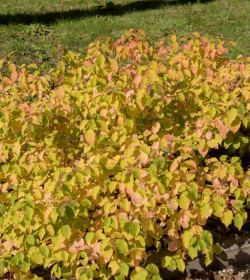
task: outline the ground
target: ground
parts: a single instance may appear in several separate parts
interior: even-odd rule
[[[109,2],[102,0],[16,0],[13,6],[13,1],[1,0],[0,27],[0,56],[12,52],[16,58],[12,59],[19,64],[35,62],[40,64],[45,62],[47,66],[53,66],[52,50],[56,48],[67,49],[82,53],[92,41],[104,36],[110,35],[116,38],[120,37],[124,29],[137,28],[143,29],[153,41],[174,33],[180,36],[186,36],[191,32],[197,31],[204,35],[212,38],[217,37],[227,41],[231,40],[236,42],[236,49],[231,51],[230,56],[234,57],[241,53],[249,56],[250,20],[250,1],[246,0],[199,0],[163,0],[159,1],[155,0],[138,1],[132,0],[114,0]]]

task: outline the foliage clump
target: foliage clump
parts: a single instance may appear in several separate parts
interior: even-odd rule
[[[232,222],[239,230],[246,220],[250,193],[249,170],[243,159],[249,152],[247,132],[250,126],[249,59],[240,56],[235,60],[229,60],[224,54],[228,52],[220,40],[209,40],[195,33],[189,38],[177,40],[175,35],[156,44],[150,43],[142,31],[129,30],[117,41],[107,38],[91,44],[86,55],[69,52],[58,63],[56,68],[44,75],[35,64],[18,66],[4,59],[0,63],[8,66],[10,74],[0,77],[0,181],[0,274],[10,271],[22,279],[38,279],[29,271],[38,266],[48,267],[57,278],[76,275],[77,279],[124,279],[129,275],[130,279],[160,279],[158,268],[154,264],[144,265],[147,258],[147,248],[167,246],[169,253],[162,261],[162,266],[184,271],[186,257],[195,258],[200,250],[205,256],[207,265],[213,260],[213,253],[220,253],[220,248],[213,244],[213,235],[204,228],[209,217],[216,216],[228,227]]]

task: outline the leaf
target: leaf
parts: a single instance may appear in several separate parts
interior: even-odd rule
[[[117,239],[116,242],[116,247],[118,252],[124,255],[127,255],[129,252],[128,246],[126,241],[122,239]]]
[[[132,170],[133,177],[136,179],[140,180],[141,178],[141,173],[139,169],[135,168]]]
[[[133,280],[147,280],[148,278],[148,272],[144,269],[143,269],[139,271],[134,275],[132,275],[134,276],[130,278]]]
[[[136,94],[136,101],[138,105],[141,110],[144,110],[145,104],[143,100],[144,94],[145,96],[145,91],[143,89],[139,89]]]
[[[196,242],[189,246],[188,251],[189,256],[193,259],[198,256],[198,254],[199,246],[197,240]]]
[[[229,110],[227,114],[229,123],[231,124],[236,118],[238,115],[238,110],[235,108],[233,108]]]
[[[179,164],[179,159],[177,158],[175,159],[174,160],[171,165],[170,168],[170,172],[173,172],[178,168]]]
[[[105,63],[105,56],[101,54],[102,55],[100,55],[96,58],[96,62],[99,67],[99,68],[103,68]]]
[[[87,244],[90,244],[93,239],[95,234],[92,232],[88,232],[87,234],[86,232],[85,238],[84,238]]]
[[[118,265],[120,265],[120,273],[125,276],[128,276],[129,271],[129,267],[126,263],[122,262]]]
[[[185,264],[183,260],[184,259],[179,258],[177,259],[176,260],[176,264],[179,271],[184,272],[185,268]]]
[[[230,225],[233,219],[233,215],[232,211],[227,209],[227,210],[224,211],[222,217],[221,221],[222,219],[222,221],[225,225],[227,227]]]
[[[66,72],[65,71],[65,63],[63,61],[59,61],[57,64],[57,70],[62,73]]]
[[[139,235],[140,231],[140,227],[138,223],[134,222],[126,222],[124,225],[123,230],[129,234],[130,234],[134,237],[137,237]]]
[[[189,230],[188,230],[184,231],[184,232],[182,236],[182,239],[184,247],[188,249],[189,248],[189,244],[192,237],[193,237],[193,233]]]
[[[19,266],[24,260],[24,254],[21,252],[19,252],[13,257],[12,262],[12,263],[16,265],[17,266]]]
[[[161,126],[159,122],[156,122],[152,127],[152,133],[157,134],[159,131]]]
[[[120,267],[116,260],[112,260],[109,264],[108,267],[110,267],[112,272],[112,275],[114,275],[119,271]]]
[[[42,255],[46,258],[48,258],[50,250],[49,249],[44,242],[40,247],[39,250]]]
[[[200,207],[200,215],[202,219],[203,219],[207,218],[210,212],[211,207],[209,203],[205,204]]]
[[[2,261],[0,261],[0,276],[2,276],[4,272],[4,267]]]
[[[182,209],[187,210],[189,207],[190,203],[190,199],[188,197],[188,192],[186,191],[182,193],[181,194],[179,198],[179,205]]]
[[[147,165],[148,159],[148,155],[146,153],[142,152],[141,152],[139,156],[139,161],[140,159],[141,163],[145,165],[146,163]]]
[[[32,246],[35,245],[35,239],[33,235],[29,234],[26,236],[26,242],[27,244]]]
[[[172,43],[176,43],[177,37],[176,39],[176,35],[171,35],[170,39]]]
[[[32,254],[31,259],[33,262],[39,265],[42,265],[43,263],[43,258],[42,254],[38,252],[39,253],[36,253]]]
[[[94,145],[95,141],[96,134],[95,133],[92,129],[90,129],[85,133],[84,137],[85,135],[85,139],[88,144],[92,146]]]
[[[235,214],[234,219],[233,217],[234,224],[240,231],[244,223],[244,219],[242,215],[240,213],[236,213],[238,214]]]
[[[152,275],[158,275],[159,274],[159,270],[157,266],[155,264],[151,263],[152,264],[148,264],[146,267],[146,270]]]
[[[162,260],[161,264],[163,268],[164,267],[169,267],[170,263],[172,259],[173,258],[169,256],[165,256]]]
[[[158,275],[154,275],[152,278],[152,280],[163,280],[163,278],[162,278]]]
[[[208,266],[211,262],[212,264],[213,258],[213,252],[212,251],[208,251],[207,253],[206,251],[205,265]]]
[[[61,227],[61,232],[63,236],[65,239],[69,239],[71,235],[71,229],[69,225],[65,225]]]
[[[210,246],[212,245],[213,241],[212,235],[209,231],[205,230],[203,231],[201,236],[204,241]]]
[[[111,66],[111,70],[116,73],[117,73],[119,68],[118,69],[118,64],[116,60],[112,59],[109,59]]]
[[[140,75],[136,75],[133,81],[134,84],[137,88],[140,83],[142,79],[142,76]]]
[[[220,246],[215,244],[214,246],[213,244],[213,251],[216,255],[220,255],[222,251],[221,247]]]

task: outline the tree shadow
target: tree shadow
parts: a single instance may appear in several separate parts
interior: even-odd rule
[[[21,24],[28,24],[37,23],[47,25],[52,24],[58,21],[68,19],[78,19],[90,17],[101,16],[121,16],[128,13],[141,11],[152,10],[161,8],[165,6],[182,5],[201,3],[203,4],[208,2],[212,2],[214,0],[173,0],[167,1],[161,0],[143,0],[141,1],[137,1],[123,5],[114,4],[113,2],[109,2],[104,6],[98,6],[97,8],[89,9],[75,9],[64,11],[54,11],[43,13],[33,13],[35,14],[28,13],[24,13],[0,15],[0,25]]]

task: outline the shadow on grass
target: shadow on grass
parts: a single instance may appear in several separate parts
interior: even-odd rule
[[[165,6],[181,5],[199,3],[205,3],[214,1],[212,0],[172,0],[168,1],[150,0],[145,0],[143,1],[137,1],[123,5],[115,5],[112,1],[108,2],[105,6],[98,6],[95,8],[87,10],[83,9],[74,9],[66,11],[53,11],[45,13],[27,14],[24,13],[0,15],[0,25],[21,24],[27,24],[38,23],[47,25],[52,24],[58,21],[68,19],[79,19],[88,17],[103,16],[121,16],[128,13],[139,11],[152,10],[162,8]]]

